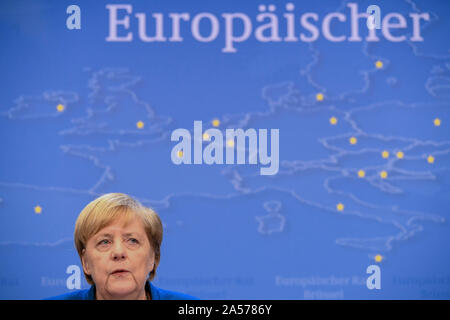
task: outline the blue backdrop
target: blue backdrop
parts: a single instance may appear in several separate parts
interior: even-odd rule
[[[30,1],[17,0],[0,2],[0,139],[2,147],[0,181],[0,299],[38,299],[74,290],[72,265],[81,266],[73,242],[74,223],[84,205],[107,191],[129,193],[157,211],[165,224],[160,267],[154,284],[162,288],[184,292],[205,299],[450,299],[449,211],[450,205],[450,49],[448,41],[450,2],[438,0],[378,1],[179,1]],[[171,133],[179,127],[193,131],[194,120],[202,120],[204,128],[279,129],[280,168],[276,175],[260,175],[260,165],[175,165],[171,159]],[[191,21],[180,21],[182,42],[146,42],[139,40],[137,16],[138,12],[147,14],[147,36],[154,35],[155,21],[151,13],[161,13],[167,39],[171,34],[170,13],[189,13],[191,18],[205,11],[217,17],[219,27],[216,39],[202,43],[193,34]],[[315,42],[258,41],[254,35],[258,13],[275,9],[281,38],[286,37],[286,5],[294,3],[296,34],[312,35],[301,26],[300,17],[305,12],[316,12],[320,21],[309,20],[320,34]],[[373,3],[381,8],[381,18],[394,11],[404,16],[408,26],[391,32],[395,36],[407,35],[405,41],[391,42],[378,29],[379,42],[365,41],[368,33],[365,19],[359,19],[360,41],[350,41],[350,10],[347,2],[357,3],[360,13]],[[246,13],[253,23],[253,32],[245,41],[233,43],[237,52],[222,52],[227,38],[222,13]],[[110,24],[107,4],[124,3],[133,6],[128,30],[122,25],[116,27],[121,37],[132,31],[132,42],[107,42]],[[333,42],[323,36],[321,21],[330,11],[345,14],[346,21],[333,20],[330,25],[331,33],[348,37],[344,42]],[[68,30],[66,8],[73,3],[81,8],[81,29]],[[420,22],[421,41],[411,41],[412,23],[409,13],[429,13],[429,20]],[[381,272],[381,289],[368,290],[366,268],[378,264]],[[203,38],[211,34],[213,19],[203,18],[197,27]],[[235,35],[245,32],[242,21],[235,21]],[[82,274],[81,289],[89,287]]]

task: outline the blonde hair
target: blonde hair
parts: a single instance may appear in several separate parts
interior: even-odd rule
[[[136,217],[141,218],[148,239],[155,254],[155,261],[153,270],[148,274],[151,281],[155,276],[160,259],[160,249],[163,233],[163,228],[159,215],[152,209],[144,206],[137,200],[123,193],[108,193],[97,198],[88,204],[81,212],[77,219],[75,226],[74,239],[76,248],[81,259],[84,250],[89,239],[102,229],[119,219],[124,219],[125,224]],[[87,282],[92,285],[94,284],[92,277],[83,271]]]

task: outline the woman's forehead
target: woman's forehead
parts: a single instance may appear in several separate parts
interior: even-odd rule
[[[109,233],[135,234],[141,234],[145,233],[145,229],[142,221],[135,216],[129,219],[118,219],[114,220],[106,226],[98,231],[96,235],[100,234]]]

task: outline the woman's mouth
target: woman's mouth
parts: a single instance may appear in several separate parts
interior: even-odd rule
[[[122,269],[116,269],[118,270],[114,270],[111,274],[114,276],[118,276],[118,277],[127,275],[129,272],[128,270]]]

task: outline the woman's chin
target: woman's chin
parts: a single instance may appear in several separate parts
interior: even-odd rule
[[[118,297],[118,298],[126,296],[136,291],[136,285],[133,280],[123,280],[119,281],[112,281],[112,282],[108,284],[108,293],[112,296]]]

